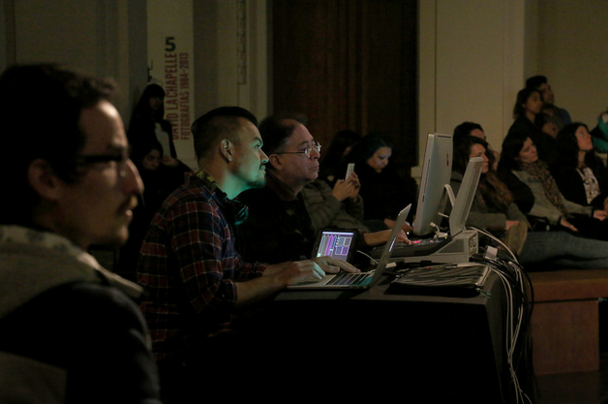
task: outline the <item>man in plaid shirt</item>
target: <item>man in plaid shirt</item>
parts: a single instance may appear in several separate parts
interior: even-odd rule
[[[155,216],[142,246],[138,270],[138,282],[145,287],[147,295],[140,305],[150,327],[153,346],[161,375],[161,388],[166,402],[176,399],[186,402],[201,391],[196,387],[201,378],[209,378],[222,373],[218,368],[224,365],[231,366],[239,343],[234,342],[234,326],[239,323],[233,317],[238,310],[272,295],[288,285],[325,276],[323,271],[336,272],[340,267],[346,270],[357,271],[348,264],[327,258],[310,261],[298,261],[269,265],[242,262],[234,235],[236,224],[246,218],[247,208],[233,200],[244,190],[263,186],[265,182],[265,165],[268,159],[262,150],[262,139],[257,128],[257,120],[250,112],[239,107],[222,107],[211,111],[196,120],[191,127],[200,170],[189,175],[185,183],[167,198]]]

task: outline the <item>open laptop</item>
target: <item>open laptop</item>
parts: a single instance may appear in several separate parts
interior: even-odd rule
[[[403,226],[411,208],[411,204],[401,211],[386,243],[385,242],[383,253],[375,269],[361,273],[347,273],[329,274],[317,281],[305,282],[287,287],[290,289],[361,289],[368,288],[376,284],[382,276],[388,263],[399,232]],[[329,251],[333,252],[339,249],[340,256],[345,257],[350,253],[345,250],[345,242],[336,238],[335,240],[338,244],[338,248],[334,248],[335,244],[328,244],[327,240],[318,244],[316,256],[326,256]],[[348,248],[354,250],[355,246],[351,244]]]

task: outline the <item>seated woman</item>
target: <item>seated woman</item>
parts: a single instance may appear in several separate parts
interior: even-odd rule
[[[531,88],[524,88],[518,92],[516,101],[513,111],[513,116],[515,120],[507,133],[530,137],[536,146],[539,155],[541,159],[551,165],[555,161],[557,157],[555,145],[555,138],[557,134],[557,127],[554,123],[546,121],[542,113],[543,101],[542,93],[539,90]]]
[[[338,170],[342,169],[345,156],[351,151],[353,146],[360,140],[361,136],[356,132],[349,130],[341,130],[335,134],[328,148],[327,152],[323,154],[320,160],[319,179],[326,181],[329,184],[334,184],[339,178],[344,179],[346,172],[339,172]]]
[[[491,153],[486,142],[478,137],[468,136],[454,138],[454,150],[451,181],[451,186],[456,196],[457,194],[470,158],[475,157],[483,157],[485,161],[474,200],[467,221],[467,225],[486,229],[505,242],[512,251],[520,253],[524,243],[529,225],[526,217],[513,202],[513,197],[505,184],[499,180],[491,164],[492,159],[487,155]]]
[[[453,138],[454,144],[458,143],[462,139],[468,136],[474,136],[479,138],[487,142],[485,132],[482,126],[478,123],[466,121],[455,127],[453,134]],[[487,157],[489,160],[490,167],[495,171],[496,170],[500,155],[497,151],[492,149],[488,143],[487,152]]]
[[[129,238],[127,242],[120,250],[117,272],[126,278],[134,280],[135,272],[140,248],[152,219],[165,198],[184,182],[184,174],[191,169],[175,159],[163,160],[163,148],[159,142],[153,140],[148,142],[142,142],[138,148],[133,151],[132,157],[144,184],[144,192],[139,198],[137,207],[133,211],[133,219],[129,226]]]
[[[581,205],[591,205],[600,210],[605,210],[608,193],[608,173],[601,159],[595,154],[593,140],[586,124],[576,122],[566,125],[557,136],[557,148],[559,155],[559,163],[553,167],[552,173],[561,191],[565,198]]]
[[[533,228],[544,228],[551,227],[568,230],[578,234],[587,235],[578,231],[578,226],[585,229],[593,225],[592,220],[604,220],[608,214],[604,209],[597,210],[590,206],[584,206],[568,200],[561,193],[546,163],[539,159],[535,146],[532,140],[524,134],[511,133],[504,139],[498,172],[500,177],[507,185],[514,195],[514,200],[518,205],[521,211],[526,214]]]
[[[475,198],[466,224],[494,232],[500,237],[505,234],[505,243],[513,250],[520,250],[519,261],[530,270],[542,265],[545,269],[566,268],[605,268],[608,263],[608,242],[604,241],[579,237],[565,230],[535,231],[526,231],[528,224],[525,216],[513,201],[514,197],[506,186],[497,176],[490,166],[484,166]],[[471,157],[484,157],[487,150],[485,142],[471,136],[455,144],[453,161],[454,173],[451,185],[456,194],[468,161]]]
[[[378,133],[373,133],[363,137],[346,157],[343,169],[339,172],[346,172],[346,164],[355,162],[355,169],[361,185],[360,193],[364,202],[364,222],[373,232],[393,227],[394,221],[402,209],[410,203],[415,204],[417,193],[417,183],[412,177],[404,178],[388,163],[395,147],[384,136]],[[411,211],[415,213],[415,205]]]
[[[572,123],[565,126],[557,136],[557,148],[559,156],[559,164],[554,165],[552,172],[561,193],[568,200],[584,206],[590,206],[599,211],[606,211],[608,206],[608,173],[602,161],[594,152],[593,140],[586,125],[582,123]],[[600,221],[594,220],[579,224],[589,226],[582,232],[596,238],[608,239],[608,221]]]

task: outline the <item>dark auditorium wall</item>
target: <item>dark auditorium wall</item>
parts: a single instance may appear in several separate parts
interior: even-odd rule
[[[349,128],[363,135],[372,131],[388,132],[400,152],[394,154],[393,161],[401,167],[410,167],[417,164],[418,113],[417,106],[417,0],[275,0],[272,4],[272,105],[275,112],[300,112],[308,115],[310,132],[327,147],[336,131]]]

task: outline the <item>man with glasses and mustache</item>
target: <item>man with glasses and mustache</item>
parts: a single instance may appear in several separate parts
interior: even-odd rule
[[[325,271],[337,272],[339,268],[356,271],[354,267],[333,259],[293,260],[269,265],[242,260],[240,253],[241,241],[235,227],[247,218],[247,208],[235,199],[242,191],[264,186],[267,155],[262,151],[263,141],[258,130],[256,117],[242,107],[215,108],[199,118],[191,125],[199,169],[188,177],[185,183],[167,198],[155,216],[142,246],[137,281],[145,287],[147,294],[140,305],[150,326],[154,352],[159,366],[163,400],[181,403],[200,402],[203,391],[201,383],[219,390],[234,382],[244,392],[248,391],[243,384],[251,381],[258,384],[253,374],[244,374],[235,382],[234,368],[244,371],[248,357],[258,346],[248,338],[250,328],[257,325],[244,321],[243,311],[292,284],[322,277]],[[234,390],[229,397],[234,398]]]
[[[8,156],[0,161],[4,175],[3,185],[7,191],[2,199],[0,215],[0,402],[39,403],[160,403],[156,365],[148,345],[148,329],[134,299],[138,299],[142,291],[140,287],[105,270],[87,251],[92,245],[119,246],[127,240],[132,211],[143,188],[138,172],[128,156],[128,143],[119,113],[109,100],[113,90],[112,82],[96,79],[56,65],[42,64],[10,67],[0,77],[0,118],[2,122],[2,144]]]
[[[303,199],[300,193],[304,186],[318,177],[321,146],[313,137],[305,126],[297,117],[285,116],[271,116],[261,121],[260,130],[264,143],[264,151],[268,154],[269,162],[266,174],[266,187],[246,192],[238,198],[248,205],[250,213],[248,220],[239,226],[244,239],[243,256],[249,261],[278,262],[306,258],[310,256],[316,235],[314,231]]]
[[[316,142],[300,118],[293,116],[272,116],[265,119],[260,126],[260,131],[264,140],[264,149],[270,158],[266,175],[266,186],[262,189],[247,191],[239,198],[248,205],[250,210],[249,219],[240,226],[244,239],[243,256],[249,261],[278,262],[310,257],[315,240],[318,223],[314,224],[310,217],[317,212],[311,212],[309,206],[312,199],[317,200],[333,198],[330,187],[318,180],[321,145]],[[367,248],[384,243],[388,238],[391,231],[367,232],[361,222],[343,209],[339,214],[351,224],[350,228],[360,228],[363,233],[358,248]],[[401,242],[410,242],[402,231],[397,239]],[[330,219],[326,227],[332,227],[335,223]],[[333,210],[336,217],[341,207]],[[317,203],[316,209],[320,209],[319,205],[327,202]],[[335,203],[341,205],[336,198]]]

